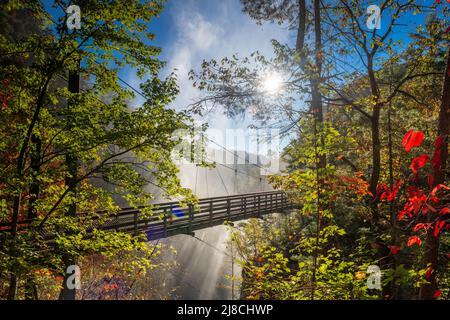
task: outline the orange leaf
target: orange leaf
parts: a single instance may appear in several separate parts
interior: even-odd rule
[[[420,238],[416,236],[412,236],[408,239],[407,244],[408,248],[409,247],[415,244],[417,244],[419,247],[422,243],[422,242]]]
[[[413,229],[414,232],[418,231],[422,229],[426,229],[426,225],[423,223],[418,223]]]

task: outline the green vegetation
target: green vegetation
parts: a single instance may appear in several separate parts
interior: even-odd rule
[[[282,157],[289,164],[284,173],[268,177],[274,189],[283,190],[300,209],[263,219],[251,219],[231,229],[229,244],[242,269],[240,299],[426,299],[450,299],[449,174],[448,142],[450,133],[450,32],[448,7],[438,7],[399,40],[395,33],[406,18],[425,14],[425,8],[414,1],[382,0],[383,27],[379,30],[366,28],[368,1],[241,0],[244,12],[258,23],[275,22],[287,25],[296,35],[294,48],[272,39],[273,57],[267,57],[256,51],[248,57],[235,56],[208,60],[189,74],[194,86],[205,94],[187,113],[168,108],[179,92],[176,76],[159,77],[164,64],[158,57],[162,49],[152,45],[155,36],[148,26],[163,11],[163,1],[117,0],[75,1],[82,8],[81,29],[68,30],[67,17],[53,18],[40,1],[5,1],[1,3],[0,24],[7,27],[0,32],[0,299],[134,299],[167,298],[158,292],[175,263],[163,259],[172,249],[157,242],[150,244],[144,233],[102,229],[120,211],[119,201],[135,208],[143,206],[144,219],[154,214],[150,202],[155,196],[146,188],[150,183],[163,189],[166,197],[195,205],[196,195],[181,185],[171,154],[183,137],[173,138],[174,130],[193,130],[193,116],[213,111],[211,106],[221,106],[230,118],[250,111],[258,128],[277,127],[282,134],[292,138]],[[142,83],[140,88],[147,101],[137,106],[133,104],[134,92],[121,84],[120,70],[135,70]],[[75,264],[84,268],[88,285],[77,292],[67,287],[68,267]],[[53,8],[66,8],[70,1],[54,1]],[[381,269],[380,287],[372,270],[374,266]]]
[[[191,191],[181,187],[175,164],[171,162],[170,152],[179,142],[171,137],[174,130],[186,128],[189,118],[166,107],[178,93],[175,76],[159,79],[158,72],[164,63],[157,58],[160,49],[149,44],[154,37],[147,25],[162,9],[162,2],[121,1],[87,1],[83,3],[82,21],[83,29],[68,30],[65,19],[54,21],[38,2],[10,1],[2,5],[2,25],[15,14],[16,24],[27,23],[31,25],[21,35],[12,30],[2,33],[0,40],[2,95],[0,126],[0,199],[1,203],[0,220],[12,225],[12,232],[1,232],[0,252],[1,296],[11,299],[34,296],[36,274],[49,272],[55,277],[63,275],[68,265],[96,253],[108,258],[121,254],[127,258],[128,272],[145,271],[156,267],[159,253],[146,243],[147,238],[119,232],[106,232],[98,228],[120,208],[113,202],[113,195],[123,197],[131,207],[146,204],[154,196],[144,190],[149,180],[163,188],[169,196],[192,200]],[[133,94],[119,85],[118,71],[125,66],[135,68],[140,76],[150,76],[140,87],[149,99],[140,107],[128,106]],[[66,87],[68,75],[82,78],[81,90],[75,93]],[[107,189],[98,186],[97,179],[102,179],[115,187]],[[24,229],[21,221],[32,219],[31,225]],[[96,219],[95,229],[89,222]],[[151,216],[151,206],[145,212]],[[54,237],[52,243],[46,235]],[[56,0],[55,6],[62,5]]]

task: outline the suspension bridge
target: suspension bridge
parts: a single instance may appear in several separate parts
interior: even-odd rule
[[[186,207],[181,207],[178,202],[168,202],[155,205],[152,216],[148,218],[142,218],[142,208],[134,208],[124,209],[113,218],[108,221],[100,227],[104,230],[117,230],[137,234],[143,230],[147,235],[149,240],[153,240],[179,234],[190,234],[194,231],[222,224],[226,222],[232,222],[278,212],[284,212],[296,208],[294,204],[290,203],[284,192],[278,191],[270,191],[268,192],[252,193],[237,195],[205,198],[199,199],[197,207],[189,203]]]
[[[230,222],[242,220],[254,217],[259,217],[268,214],[285,212],[298,207],[290,202],[283,191],[269,191],[227,196],[204,198],[198,200],[198,205],[188,204],[183,207],[176,201],[154,204],[152,210],[153,214],[149,217],[142,212],[145,206],[136,208],[125,208],[102,223],[94,221],[89,222],[88,231],[97,228],[104,230],[113,230],[137,234],[143,231],[147,234],[148,240],[153,240],[167,237],[178,234],[191,234],[196,230],[207,228]],[[3,232],[11,230],[11,223],[1,223],[0,227]],[[31,221],[26,219],[19,224],[23,227],[27,227]]]
[[[211,197],[200,198],[195,206],[191,204],[181,206],[179,201],[162,202],[151,205],[153,214],[149,217],[144,213],[146,206],[135,208],[123,208],[117,213],[112,215],[105,221],[100,222],[96,219],[88,222],[88,231],[95,228],[106,230],[127,232],[138,235],[141,231],[146,233],[148,240],[160,239],[178,234],[188,234],[192,235],[195,230],[203,229],[227,223],[270,214],[285,212],[297,208],[296,204],[290,202],[284,192],[271,190],[266,192],[265,175],[257,175],[238,169],[237,159],[244,160],[244,165],[253,166],[267,172],[259,163],[259,155],[256,163],[250,163],[247,157],[242,158],[236,151],[231,151],[218,143],[206,137],[204,138],[234,156],[234,165],[229,165],[222,163],[215,163],[218,176],[227,195]],[[237,183],[239,175],[255,180],[255,185],[259,185],[260,191],[240,193],[234,188],[235,195],[230,194],[218,167],[234,172],[234,182]],[[11,223],[5,222],[0,224],[0,233],[11,231]],[[124,80],[119,78],[124,84],[143,97],[148,98],[142,92],[133,87]],[[18,226],[19,230],[30,226],[31,220],[21,220]],[[194,192],[196,194],[198,173],[198,166],[195,172],[195,183]],[[54,236],[43,231],[44,237],[52,238]],[[206,180],[205,185],[208,189],[208,177],[206,172],[205,176]]]
[[[223,188],[223,192],[228,195],[222,196],[200,198],[196,207],[189,203],[186,207],[180,207],[179,202],[175,201],[155,204],[152,217],[141,219],[141,208],[125,208],[115,217],[101,227],[107,230],[119,230],[136,234],[143,231],[147,234],[149,241],[179,234],[192,234],[196,230],[207,228],[223,224],[255,217],[261,217],[268,214],[285,212],[297,208],[297,204],[291,203],[285,193],[281,191],[274,191],[269,185],[270,191],[265,190],[268,185],[265,179],[266,175],[256,175],[239,168],[238,159],[245,165],[249,167],[254,167],[267,174],[268,170],[260,165],[258,155],[256,163],[250,163],[248,157],[239,155],[237,151],[232,151],[205,136],[203,138],[218,147],[224,152],[231,154],[234,158],[233,165],[217,162],[215,170]],[[261,189],[257,192],[248,192],[231,195],[219,168],[230,171],[234,176],[234,192],[238,193],[236,186],[239,176],[254,180],[254,185]],[[119,81],[142,97],[148,99],[143,93],[119,77]],[[197,194],[199,167],[196,165],[193,191]],[[208,169],[204,169],[206,193],[208,194]],[[206,160],[211,161],[207,156]]]

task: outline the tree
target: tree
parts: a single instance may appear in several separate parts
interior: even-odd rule
[[[405,158],[398,147],[401,141],[394,134],[402,134],[401,130],[418,117],[422,120],[418,126],[431,129],[432,117],[436,95],[435,87],[444,67],[440,62],[443,53],[438,49],[446,38],[442,38],[444,18],[428,17],[424,26],[418,27],[411,41],[405,45],[396,41],[392,34],[407,29],[399,21],[416,12],[421,13],[424,8],[411,1],[385,1],[379,4],[383,18],[383,30],[367,30],[365,26],[368,1],[341,1],[337,3],[324,1],[320,7],[314,2],[313,7],[319,14],[308,13],[311,17],[323,19],[315,22],[314,26],[322,26],[321,30],[325,35],[325,43],[334,45],[328,47],[315,44],[315,50],[303,50],[312,61],[304,61],[303,69],[299,71],[299,55],[297,51],[274,41],[275,58],[269,59],[256,53],[249,58],[240,59],[235,56],[218,61],[214,60],[203,63],[200,74],[191,73],[197,86],[209,93],[197,105],[210,102],[221,104],[230,115],[245,113],[247,105],[257,109],[256,119],[267,125],[275,118],[285,117],[283,132],[292,132],[293,127],[302,133],[294,144],[304,147],[305,124],[299,125],[298,119],[306,116],[301,110],[301,100],[311,98],[311,109],[314,113],[314,96],[316,91],[328,107],[327,117],[343,136],[349,136],[359,143],[359,149],[343,150],[338,160],[352,170],[356,177],[341,177],[363,187],[368,180],[368,192],[363,191],[365,205],[370,206],[370,214],[359,212],[359,203],[349,207],[358,216],[359,230],[348,237],[358,240],[357,235],[367,240],[367,235],[362,236],[364,227],[369,229],[375,250],[369,250],[370,258],[386,271],[395,270],[399,275],[404,274],[404,265],[388,248],[398,245],[397,233],[404,232],[396,226],[397,209],[393,201],[389,201],[389,210],[385,207],[382,200],[384,181],[389,180],[389,188],[391,195],[398,187],[394,179],[394,174],[400,178],[408,173],[395,170]],[[291,27],[297,16],[293,13],[299,8],[295,2],[283,1],[272,3],[265,1],[244,1],[244,11],[259,22],[266,21],[287,21]],[[258,87],[265,70],[272,69],[287,74],[283,86],[283,92],[273,96],[262,94]],[[396,280],[385,282],[382,298],[398,298]],[[293,168],[297,169],[299,153],[294,153],[292,159]],[[318,74],[320,74],[318,92],[311,80]],[[322,155],[324,143],[316,140],[318,154]],[[324,62],[323,74],[313,70]],[[327,187],[315,191],[320,199],[326,199],[325,195],[319,196],[322,189],[326,192]],[[388,148],[383,148],[384,139],[388,140]],[[295,184],[299,190],[307,183]],[[410,279],[418,274],[413,272],[407,275]],[[324,175],[318,174],[314,178],[320,180]],[[281,188],[288,189],[292,186],[288,183]],[[389,174],[384,173],[383,168],[389,168]],[[318,209],[317,222],[322,217]],[[315,29],[316,40],[321,38]],[[335,161],[327,154],[328,158],[334,165]],[[309,90],[305,89],[305,83],[309,84]],[[443,17],[449,13],[444,10]]]
[[[11,1],[2,5],[2,10],[10,15],[20,12],[33,16],[42,31],[32,29],[17,42],[5,36],[0,37],[2,80],[9,84],[1,90],[9,98],[1,112],[2,126],[0,130],[2,141],[1,181],[2,221],[7,223],[9,232],[2,232],[1,259],[2,277],[10,276],[9,299],[16,299],[19,281],[25,279],[37,269],[44,267],[58,273],[63,272],[62,258],[67,255],[76,258],[95,252],[107,255],[119,251],[148,251],[143,238],[116,232],[102,232],[101,227],[118,208],[113,201],[113,197],[123,197],[131,207],[147,203],[153,196],[143,188],[149,183],[156,183],[171,196],[192,199],[190,192],[181,187],[175,164],[171,161],[170,152],[179,142],[171,137],[174,130],[187,127],[188,117],[166,107],[179,92],[173,74],[162,80],[156,75],[164,63],[157,59],[160,49],[148,43],[155,37],[148,29],[148,23],[161,12],[163,1],[119,1],[80,1],[76,3],[81,9],[81,29],[67,30],[65,10],[70,3],[56,0],[53,7],[63,9],[64,15],[55,22],[40,2],[22,3]],[[130,108],[128,102],[134,95],[119,85],[118,71],[126,65],[137,70],[139,77],[150,76],[140,88],[148,98],[143,105]],[[71,92],[65,86],[67,72],[79,73],[84,79],[80,94]],[[76,171],[68,166],[67,155],[76,158]],[[96,182],[103,181],[115,187],[113,192],[99,186]],[[72,216],[65,214],[74,205],[81,214]],[[31,221],[26,221],[26,212],[33,212]],[[54,239],[49,243],[47,234],[54,234]],[[139,263],[147,265],[144,254]],[[88,222],[96,218],[97,225]],[[150,206],[145,214],[152,214]],[[69,102],[70,108],[62,107]],[[73,183],[67,183],[68,176]]]
[[[441,105],[439,109],[438,127],[437,136],[435,144],[435,151],[433,157],[433,188],[436,188],[448,181],[447,165],[448,159],[448,141],[450,133],[450,56],[450,46],[447,52],[447,58],[446,67],[444,70]],[[436,281],[436,273],[438,262],[439,242],[439,238],[436,234],[437,223],[434,229],[428,228],[425,241],[425,252],[423,260],[424,267],[429,268],[434,271],[430,273],[429,283],[422,284],[420,291],[420,298],[428,300],[435,298],[435,294],[438,289]],[[439,213],[434,212],[429,214],[428,219],[428,223],[439,222]]]

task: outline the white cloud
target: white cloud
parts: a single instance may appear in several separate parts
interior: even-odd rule
[[[178,29],[187,41],[188,42],[184,44],[190,44],[194,50],[203,51],[207,50],[217,43],[219,37],[222,32],[220,26],[214,24],[206,20],[201,14],[197,13],[192,13],[192,15],[187,15],[185,11],[178,21]]]

